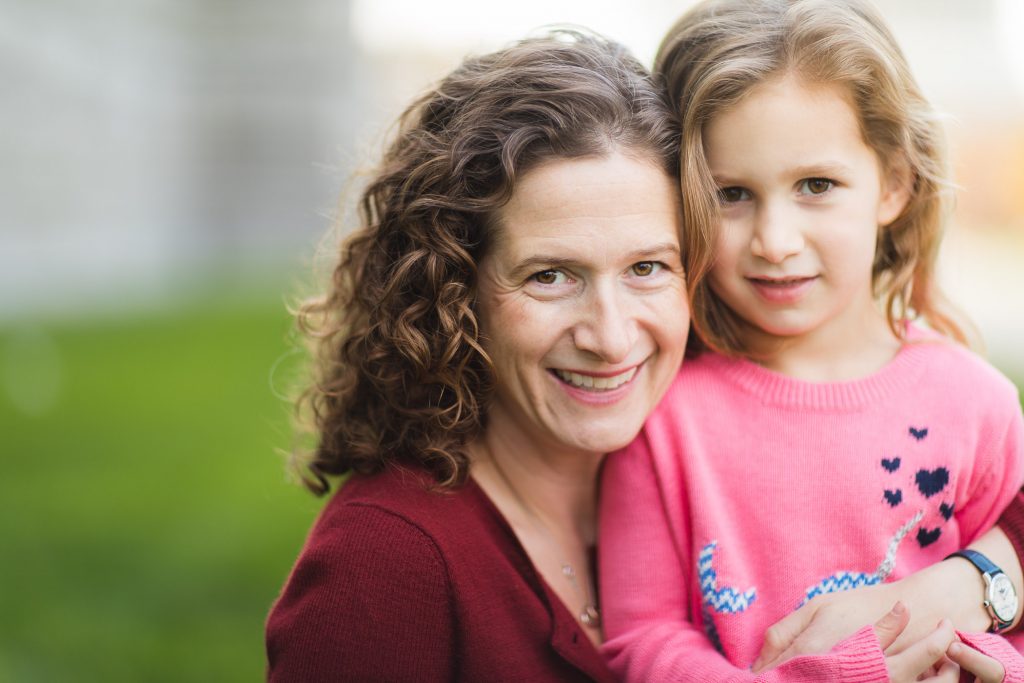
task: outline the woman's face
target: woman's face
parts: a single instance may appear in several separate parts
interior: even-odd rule
[[[606,157],[548,161],[521,176],[510,202],[499,211],[495,236],[489,253],[481,260],[478,308],[486,348],[496,367],[496,392],[488,414],[488,429],[529,439],[541,448],[603,453],[623,446],[633,439],[677,372],[683,355],[690,321],[679,245],[680,213],[677,182],[652,162],[614,153]]]

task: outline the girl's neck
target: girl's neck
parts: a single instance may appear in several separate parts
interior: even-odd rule
[[[745,334],[746,345],[754,361],[771,370],[793,378],[811,382],[838,382],[855,380],[872,375],[890,362],[900,350],[902,343],[890,328],[884,316],[873,309],[864,316],[863,323],[857,326],[858,334],[852,335],[847,332],[848,327],[841,328],[836,332],[826,329],[799,336],[783,338],[773,336],[749,327]]]

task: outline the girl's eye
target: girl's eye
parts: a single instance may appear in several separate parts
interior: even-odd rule
[[[720,188],[718,192],[720,204],[731,204],[743,201],[749,198],[749,193],[744,188],[732,186],[734,187],[728,187]]]
[[[552,285],[561,284],[565,282],[567,278],[563,272],[553,269],[541,271],[531,276],[531,279],[540,284],[545,285]]]
[[[634,274],[641,277],[647,277],[657,272],[663,267],[661,263],[650,261],[644,261],[634,264],[631,268]]]
[[[800,189],[800,194],[819,195],[826,193],[834,186],[834,182],[826,178],[810,178],[801,182]]]

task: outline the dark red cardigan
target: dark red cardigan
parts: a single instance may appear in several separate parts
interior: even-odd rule
[[[615,680],[577,622],[540,577],[506,521],[473,480],[454,492],[428,492],[422,475],[396,469],[374,477],[354,477],[327,503],[267,621],[268,679],[274,681],[528,681],[532,683]]]
[[[1008,537],[1014,547],[1019,561],[1024,565],[1024,488],[1010,503],[998,521],[1000,527]],[[1023,618],[1013,630],[1020,630],[1024,623]]]

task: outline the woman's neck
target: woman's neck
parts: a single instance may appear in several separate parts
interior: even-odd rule
[[[576,452],[545,445],[526,436],[520,429],[492,422],[484,435],[470,446],[471,474],[509,520],[533,525],[538,521],[549,529],[559,542],[570,541],[569,535],[589,546],[596,542],[596,502],[597,476],[602,454]]]
[[[516,424],[503,425],[499,419],[491,421],[485,434],[469,446],[471,475],[508,522],[535,567],[566,608],[583,627],[583,631],[596,646],[600,644],[602,636],[591,550],[596,541],[596,487],[602,454],[562,449],[553,444],[533,439]]]

